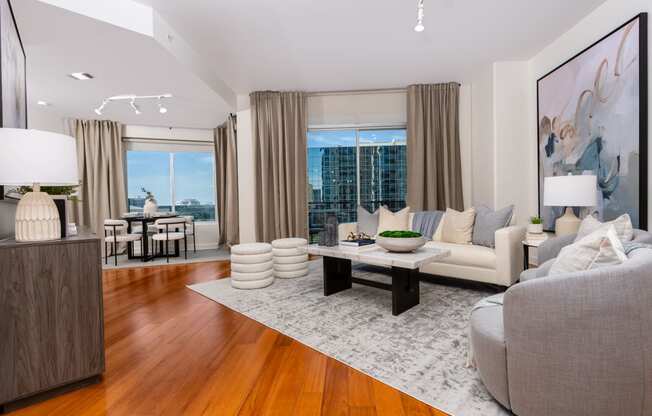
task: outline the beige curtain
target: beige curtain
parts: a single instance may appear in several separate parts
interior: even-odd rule
[[[307,217],[307,139],[306,96],[301,92],[266,92],[255,92],[250,95],[251,102],[255,173],[256,209],[256,240],[267,242],[279,238],[308,236]]]
[[[99,236],[103,236],[103,223],[105,219],[117,219],[127,210],[126,189],[124,175],[122,136],[122,125],[116,122],[93,120],[68,120],[67,126],[69,134],[76,138],[79,174],[81,182],[79,195],[81,202],[72,204],[73,217],[76,223],[92,230]]]
[[[455,83],[430,85],[412,85],[408,87],[407,104],[407,203],[413,211],[428,210],[442,210],[448,207],[459,210],[463,209],[463,197],[459,129],[459,84]]]
[[[226,122],[217,128],[214,133],[215,146],[217,197],[218,212],[219,234],[218,243],[221,245],[226,244],[227,248],[239,243],[239,217],[238,213],[239,207],[238,197],[237,162],[237,144],[236,121],[234,115],[229,115]]]

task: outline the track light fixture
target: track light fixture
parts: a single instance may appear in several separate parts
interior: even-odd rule
[[[168,109],[163,105],[162,100],[172,98],[172,94],[163,94],[159,95],[140,96],[134,95],[122,95],[114,96],[104,99],[102,103],[98,108],[94,109],[94,112],[98,115],[102,115],[105,108],[108,103],[114,101],[121,101],[128,100],[130,106],[137,115],[142,114],[142,112],[138,104],[137,105],[137,100],[141,101],[146,100],[158,100],[158,105],[159,113],[163,114],[167,113]]]
[[[424,0],[417,0],[417,23],[415,27],[414,26],[414,31],[419,32],[420,32],[424,31],[425,27],[423,24],[424,14]]]

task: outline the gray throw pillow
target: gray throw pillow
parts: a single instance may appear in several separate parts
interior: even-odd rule
[[[357,206],[357,233],[364,233],[373,238],[377,233],[379,221],[379,210],[377,209],[373,214],[369,212],[361,206]]]
[[[473,231],[472,241],[474,245],[478,245],[495,248],[495,232],[500,229],[508,226],[512,218],[514,205],[511,205],[495,212],[487,207],[483,206],[476,208],[476,216]]]

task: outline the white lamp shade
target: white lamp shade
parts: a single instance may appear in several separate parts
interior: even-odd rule
[[[544,178],[544,206],[579,207],[591,207],[597,205],[597,177],[593,175],[570,175],[568,176],[556,176]]]
[[[76,144],[75,139],[66,135],[43,131],[28,129],[22,129],[0,128],[0,185],[11,185],[16,186],[31,185],[37,183],[41,185],[54,186],[75,185],[79,184]]]

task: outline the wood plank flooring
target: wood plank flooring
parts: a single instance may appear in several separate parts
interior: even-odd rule
[[[445,414],[368,376],[189,290],[185,285],[229,276],[229,262],[212,262],[186,265],[104,271],[105,340],[107,369],[102,382],[11,413],[16,416],[31,415],[233,415],[386,415],[397,416],[422,415],[441,416]]]

